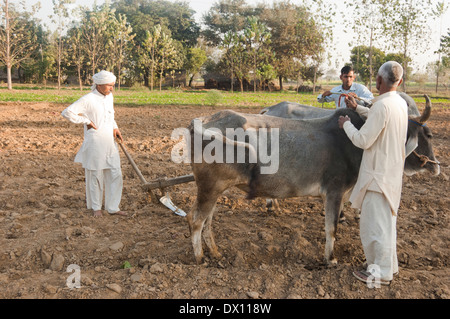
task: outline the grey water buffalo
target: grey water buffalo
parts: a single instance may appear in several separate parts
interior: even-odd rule
[[[305,119],[318,118],[331,115],[336,109],[320,108],[288,101],[284,101],[272,106],[262,109],[259,114],[262,114],[279,117],[297,119]],[[420,117],[420,113],[414,99],[405,93],[401,92],[397,93],[407,102],[408,108],[408,115],[411,117]]]
[[[410,120],[408,131],[408,141],[406,145],[406,151],[407,157],[405,161],[405,175],[412,175],[419,172],[430,171],[433,175],[440,168],[434,156],[431,144],[431,139],[432,133],[428,126],[424,125],[431,113],[431,103],[428,96],[425,96],[427,104],[423,118],[421,115],[416,103],[412,97],[402,92],[397,93],[407,102],[408,108],[408,113]],[[268,116],[272,116],[295,119],[308,119],[325,117],[330,115],[335,112],[335,109],[326,109],[285,101],[269,107],[262,109],[259,114],[263,114]],[[273,207],[279,207],[276,200],[268,200],[267,206],[270,210]],[[419,154],[429,153],[432,157],[423,156]],[[426,166],[427,163],[434,164]],[[340,217],[343,219],[343,212]]]
[[[205,242],[211,256],[216,258],[221,256],[215,243],[212,230],[212,219],[218,197],[227,189],[235,186],[246,192],[249,198],[261,197],[270,198],[288,198],[306,196],[320,196],[324,199],[326,241],[324,257],[327,263],[335,263],[334,245],[339,213],[357,179],[363,151],[352,144],[343,130],[338,127],[338,117],[348,115],[355,127],[360,128],[364,123],[357,113],[350,109],[339,109],[324,117],[299,120],[256,114],[243,114],[227,110],[205,117],[193,120],[189,127],[191,164],[197,187],[197,196],[195,204],[187,216],[196,263],[201,263],[203,258],[202,237]],[[406,163],[411,172],[426,170],[439,175],[439,166],[434,157],[430,142],[427,147],[417,148],[417,153],[428,158],[426,162],[419,160]],[[422,116],[413,118],[409,124],[408,135],[420,141],[419,134],[426,134],[424,123],[430,117],[431,105],[427,98],[427,106]],[[261,139],[266,143],[265,150],[270,149],[272,154],[278,154],[277,158],[271,158],[272,162],[277,161],[275,171],[266,172],[269,164],[265,153],[261,153]],[[246,140],[230,137],[228,133],[229,129],[250,132],[258,137]],[[214,160],[198,158],[198,153],[205,155],[206,150]],[[237,161],[238,149],[243,150],[245,160]],[[217,156],[227,157],[227,161],[221,160]],[[276,140],[269,137],[276,136]],[[263,132],[258,136],[259,131]]]
[[[416,103],[412,97],[402,92],[397,93],[407,102],[408,108],[408,113],[410,122],[408,128],[408,141],[406,145],[407,149],[406,151],[407,157],[405,161],[405,175],[412,175],[419,172],[429,171],[434,175],[439,168],[439,164],[435,158],[432,148],[431,141],[432,134],[430,128],[425,124],[431,114],[431,102],[428,96],[425,95],[426,103],[426,107],[423,115],[421,115]],[[334,113],[336,109],[326,109],[285,101],[269,107],[265,108],[258,113],[270,116],[280,117],[294,119],[309,119],[325,117]]]

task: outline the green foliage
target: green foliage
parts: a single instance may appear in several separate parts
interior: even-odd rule
[[[205,30],[203,31],[203,35],[209,44],[213,46],[218,46],[220,45],[225,34],[230,32],[235,34],[244,29],[246,24],[247,18],[250,16],[254,16],[254,13],[244,0],[219,0],[212,5],[208,13],[204,17]]]
[[[207,59],[206,51],[204,49],[197,47],[193,48],[189,48],[186,57],[186,61],[185,68],[189,77],[189,84],[187,85],[191,86],[194,76],[199,72],[201,68],[205,63]]]
[[[320,68],[327,57],[327,50],[333,43],[333,22],[337,15],[335,3],[327,0],[306,0],[296,3],[286,0],[265,4],[250,5],[248,0],[217,0],[203,17],[203,32],[194,18],[194,12],[187,1],[157,0],[123,0],[107,1],[99,6],[95,0],[91,9],[79,6],[76,12],[68,12],[69,5],[75,0],[51,0],[54,14],[51,19],[57,26],[57,31],[52,34],[42,30],[42,26],[32,18],[32,11],[24,11],[18,16],[15,6],[11,5],[11,28],[15,35],[10,54],[14,61],[5,62],[6,29],[0,25],[0,64],[16,65],[21,67],[21,81],[44,82],[58,79],[58,84],[69,75],[77,75],[80,89],[91,82],[92,75],[103,68],[117,74],[119,88],[123,83],[130,87],[144,86],[153,88],[158,79],[161,91],[164,78],[186,71],[190,85],[194,75],[207,65],[212,74],[230,78],[232,85],[240,83],[241,93],[248,82],[257,92],[257,84],[263,87],[277,76],[282,90],[284,80],[310,81],[314,83],[323,72]],[[372,80],[382,58],[380,48],[387,52],[401,52],[401,55],[386,55],[385,59],[393,59],[402,63],[409,77],[412,52],[428,36],[428,15],[431,11],[434,17],[442,17],[448,6],[442,0],[432,9],[430,0],[347,0],[344,5],[346,10],[351,12],[351,21],[343,25],[342,32],[351,27],[357,36],[351,46],[360,48],[358,53],[352,51],[352,60],[364,82]],[[443,37],[441,48],[438,52],[443,56],[438,69],[449,67],[448,38]]]
[[[372,74],[372,80],[374,82],[377,71],[386,60],[386,56],[384,52],[378,48],[372,47],[372,48],[362,45],[355,47],[351,50],[351,56],[350,58],[355,71],[359,76],[360,80],[364,82],[366,86],[369,84],[370,78],[370,66],[372,66],[372,70],[376,70]],[[370,53],[372,56],[372,61],[369,60]],[[369,65],[371,61],[372,65]]]
[[[216,106],[220,104],[223,99],[223,97],[221,93],[217,90],[209,90],[206,94],[205,103],[208,105]]]

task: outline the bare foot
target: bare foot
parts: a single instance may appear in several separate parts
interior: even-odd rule
[[[119,212],[111,213],[111,215],[129,216],[128,215],[126,212],[122,211],[117,211]]]
[[[101,210],[97,210],[93,212],[93,216],[97,218],[98,217],[102,217],[102,211]]]

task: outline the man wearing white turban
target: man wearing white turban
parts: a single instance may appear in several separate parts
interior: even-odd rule
[[[120,163],[120,157],[118,148],[115,138],[123,141],[121,133],[114,118],[113,96],[112,92],[117,78],[111,72],[101,71],[93,76],[93,82],[92,91],[69,106],[62,112],[62,116],[71,122],[77,124],[84,124],[84,140],[75,158],[75,162],[80,163],[85,170],[86,188],[86,200],[87,208],[93,210],[94,217],[102,216],[103,191],[105,195],[105,209],[109,214],[128,215],[119,209],[122,193],[123,181]]]

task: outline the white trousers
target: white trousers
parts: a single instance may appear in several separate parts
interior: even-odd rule
[[[86,201],[88,209],[97,210],[102,210],[103,195],[104,193],[105,203],[105,210],[111,214],[121,211],[119,207],[122,195],[123,182],[122,173],[120,167],[115,169],[93,170],[85,169],[86,191]]]
[[[380,279],[389,281],[393,279],[393,274],[398,272],[398,264],[396,246],[396,223],[397,217],[392,214],[390,206],[384,195],[378,192],[367,191],[364,199],[362,205],[360,221],[360,236],[366,259],[368,266],[368,271],[374,272],[379,275]]]

